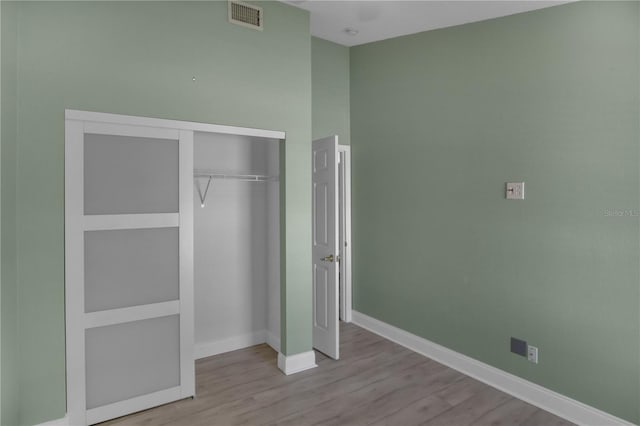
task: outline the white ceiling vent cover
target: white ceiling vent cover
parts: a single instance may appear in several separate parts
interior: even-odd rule
[[[234,1],[230,0],[228,3],[228,8],[229,22],[258,30],[263,30],[263,10],[262,8],[238,1]]]

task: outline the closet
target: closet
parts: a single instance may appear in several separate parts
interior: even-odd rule
[[[93,424],[195,395],[195,359],[266,342],[279,352],[280,340],[280,202],[279,153],[286,134],[282,132],[180,121],[67,110],[65,122],[65,293],[67,389],[67,411],[70,425]]]
[[[280,329],[279,186],[279,140],[201,132],[195,132],[194,137],[194,268],[195,304],[195,359],[266,342],[279,351]]]

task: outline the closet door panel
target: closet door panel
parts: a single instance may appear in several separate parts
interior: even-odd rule
[[[179,149],[177,140],[98,134],[84,134],[84,213],[88,215],[178,213],[179,207]]]
[[[93,231],[85,232],[85,313],[170,301],[179,299],[179,228],[154,228],[144,229]]]
[[[67,411],[70,425],[94,424],[194,395],[195,383],[193,356],[193,231],[192,226],[193,132],[153,126],[67,120],[65,130],[65,285],[67,360]],[[98,115],[97,119],[113,120],[113,116]]]
[[[86,402],[87,410],[147,394],[175,387],[180,385],[180,374],[179,315],[163,317],[102,327],[87,329],[85,338],[86,350]]]

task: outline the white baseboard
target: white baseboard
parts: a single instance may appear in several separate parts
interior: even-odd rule
[[[279,353],[280,351],[280,337],[270,331],[266,330],[266,343],[277,352]]]
[[[294,374],[306,370],[317,367],[315,360],[315,353],[312,349],[311,351],[301,353],[289,356],[286,356],[281,353],[278,354],[278,368],[287,375]]]
[[[68,417],[67,416],[63,417],[63,418],[50,421],[36,425],[37,426],[70,426]]]
[[[634,424],[526,380],[415,335],[356,311],[353,311],[353,323],[374,333],[454,369],[524,401],[579,425],[591,425],[595,426],[610,425],[621,425],[630,426]]]
[[[227,352],[245,348],[251,346],[267,342],[267,330],[260,330],[260,331],[232,337],[226,339],[213,341],[196,343],[195,348],[195,359],[199,359]]]

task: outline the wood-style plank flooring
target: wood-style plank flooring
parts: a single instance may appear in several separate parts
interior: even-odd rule
[[[197,398],[180,401],[104,423],[104,425],[159,425],[284,425],[299,426],[316,424],[329,425],[370,425],[383,426],[433,425],[449,426],[480,425],[569,426],[568,422],[389,341],[352,324],[341,324],[341,359],[337,362],[317,353],[317,368],[289,376],[283,375],[276,366],[277,354],[268,345],[264,344],[199,360],[196,365]]]

